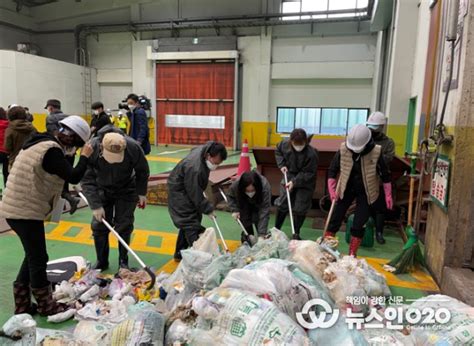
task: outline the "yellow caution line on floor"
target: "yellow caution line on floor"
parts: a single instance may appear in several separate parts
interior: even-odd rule
[[[178,158],[164,157],[150,156],[148,156],[146,157],[148,161],[160,162],[177,163],[181,161],[183,159]]]
[[[132,238],[130,246],[136,251],[173,256],[176,242],[177,234],[166,232],[135,229]],[[385,271],[382,266],[390,260],[385,259],[364,257],[368,263],[387,278],[387,285],[433,292],[439,292],[439,288],[430,275],[424,271],[418,270],[409,274],[414,281],[406,281],[391,273]],[[94,246],[91,229],[89,224],[65,221],[61,221],[53,230],[46,234],[47,240],[52,240],[83,244]],[[156,271],[158,272],[164,271],[170,273],[176,269],[177,263],[172,259]],[[240,241],[232,240],[225,240],[231,252],[240,247]],[[147,245],[150,237],[161,237],[161,243],[160,247],[156,247]],[[73,237],[65,235],[72,227],[81,229],[79,233]],[[118,248],[118,242],[114,236],[110,234],[110,246],[114,248]]]

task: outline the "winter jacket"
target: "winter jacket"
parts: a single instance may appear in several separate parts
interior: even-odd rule
[[[268,231],[268,225],[270,216],[271,200],[272,193],[270,184],[267,179],[259,174],[262,185],[262,198],[260,202],[258,202],[256,196],[250,198],[245,194],[240,199],[239,192],[239,186],[240,178],[233,182],[228,193],[228,200],[229,206],[232,212],[240,212],[242,219],[253,219],[251,214],[258,213],[258,235],[265,235]],[[240,201],[242,201],[246,204],[241,205]]]
[[[53,135],[55,135],[59,130],[60,126],[59,122],[67,117],[69,115],[64,114],[61,110],[53,112],[47,116],[46,121],[46,126],[47,132]]]
[[[214,209],[212,205],[204,196],[204,192],[208,184],[209,180],[210,171],[206,164],[206,155],[211,145],[215,142],[209,142],[204,145],[194,148],[189,155],[179,162],[169,175],[167,183],[168,187],[168,204],[169,212],[173,222],[178,229],[200,229],[201,225],[202,215],[211,213]]]
[[[60,195],[64,185],[64,180],[56,175],[47,173],[42,166],[43,158],[49,149],[62,147],[52,138],[41,138],[30,146],[21,151],[17,157],[15,164],[10,172],[7,184],[0,207],[0,216],[6,218],[14,219],[37,220],[45,220],[52,211]]]
[[[8,120],[0,120],[0,152],[3,153],[8,153],[8,152],[5,148],[5,140],[6,130],[9,124]]]
[[[144,109],[139,107],[132,112],[127,113],[130,122],[130,126],[129,135],[139,143],[144,151],[145,155],[149,154],[151,150],[151,147],[149,139],[150,133],[149,134],[148,119],[146,113]]]
[[[91,144],[94,148],[94,152],[89,159],[87,171],[82,180],[81,184],[84,193],[88,200],[91,209],[97,209],[103,206],[104,195],[129,199],[135,203],[137,195],[141,195],[146,196],[149,176],[149,166],[142,149],[138,143],[128,136],[124,135],[126,142],[125,156],[123,162],[119,163],[110,164],[101,156],[101,143],[105,134],[110,132],[123,133],[109,124],[101,129],[96,137],[92,139]]]
[[[380,145],[382,148],[382,154],[384,158],[387,165],[388,166],[389,166],[395,155],[395,144],[393,140],[387,136],[382,132],[372,132],[375,144]]]
[[[10,122],[7,129],[5,133],[5,148],[9,155],[9,170],[10,172],[16,157],[22,148],[26,141],[34,135],[37,132],[32,123],[26,120],[22,120],[18,119]]]
[[[381,153],[381,147],[372,141],[367,146],[362,153],[358,154],[354,153],[347,148],[345,142],[341,144],[340,149],[336,154],[331,163],[328,173],[328,177],[336,179],[337,175],[340,174],[336,190],[340,198],[342,199],[346,190],[350,188],[357,194],[365,194],[369,204],[373,204],[379,196],[380,180],[384,183],[391,182],[391,177],[389,171]]]
[[[286,166],[288,170],[288,181],[292,181],[295,189],[305,189],[314,190],[316,184],[316,180],[318,160],[318,153],[316,149],[309,145],[306,145],[304,149],[300,152],[294,150],[289,139],[285,139],[278,144],[275,153],[276,160],[277,164],[280,169]],[[282,184],[284,181],[282,177]]]
[[[109,116],[105,112],[101,112],[101,113],[97,115],[93,115],[92,117],[90,127],[94,129],[91,135],[95,135],[101,129],[105,126],[111,124],[111,121]]]

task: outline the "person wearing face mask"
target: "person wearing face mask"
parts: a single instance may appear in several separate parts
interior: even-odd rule
[[[46,120],[46,129],[48,133],[56,137],[61,127],[60,122],[68,117],[68,115],[64,114],[61,109],[61,102],[55,99],[51,99],[47,101],[45,108],[48,113]],[[68,201],[70,208],[70,215],[74,214],[79,204],[80,199],[72,195],[69,190],[69,185],[66,181],[65,183],[61,197]],[[76,150],[78,149],[71,146],[66,153],[66,159],[69,160],[70,165],[74,165]]]
[[[328,226],[328,230],[323,237],[334,237],[341,225],[348,209],[355,199],[356,206],[353,224],[351,230],[351,237],[349,249],[349,255],[356,256],[364,234],[364,226],[369,218],[372,208],[379,208],[379,205],[385,203],[387,209],[392,209],[393,205],[392,195],[391,176],[382,154],[382,147],[375,144],[370,131],[365,125],[357,124],[349,131],[345,142],[341,144],[340,148],[331,162],[328,172],[328,187],[331,200],[337,202]],[[382,181],[384,194],[379,193]]]
[[[129,135],[138,142],[141,146],[145,154],[147,155],[151,152],[151,147],[149,139],[149,131],[147,115],[145,111],[141,106],[139,102],[139,97],[135,94],[131,94],[127,96],[127,103],[130,111],[126,114],[128,115],[130,124]]]
[[[177,262],[181,260],[181,250],[191,247],[194,242],[205,229],[201,224],[203,215],[213,215],[214,210],[213,206],[203,194],[209,182],[209,178],[210,172],[216,169],[223,161],[227,159],[227,152],[225,147],[222,143],[211,141],[204,145],[196,147],[182,160],[175,167],[170,174],[167,181],[168,191],[168,206],[170,215],[174,224],[179,230],[174,257]]]
[[[143,210],[146,205],[146,198],[149,174],[149,166],[142,149],[137,142],[110,124],[98,131],[97,136],[90,141],[95,153],[90,157],[86,173],[81,181],[81,186],[93,212],[93,217],[91,225],[97,257],[97,261],[93,267],[95,269],[106,270],[109,266],[109,231],[101,221],[105,219],[114,225],[116,230],[128,245],[134,228],[134,213],[137,205]],[[119,243],[119,268],[128,268],[128,254],[125,248]]]
[[[60,127],[56,136],[46,133],[37,134],[27,141],[17,157],[10,173],[0,206],[0,216],[5,218],[10,227],[19,237],[25,252],[25,257],[13,286],[15,305],[15,314],[37,312],[43,316],[47,316],[62,312],[68,308],[64,305],[58,303],[53,299],[51,285],[47,278],[46,270],[48,259],[46,244],[44,223],[48,218],[60,196],[65,181],[75,184],[79,183],[86,170],[88,160],[93,150],[89,144],[85,144],[90,135],[90,128],[86,121],[78,116],[70,116],[59,122]],[[64,153],[71,147],[83,147],[79,161],[76,167],[71,166]],[[37,305],[31,304],[31,294],[35,297]]]
[[[300,231],[309,210],[312,204],[312,198],[316,183],[316,179],[318,160],[318,151],[309,145],[309,139],[304,129],[294,129],[291,134],[289,139],[285,139],[278,144],[275,153],[276,161],[279,169],[288,176],[288,184],[286,187],[284,178],[282,178],[280,190],[280,196],[276,199],[275,204],[277,208],[275,227],[280,230],[289,211],[286,189],[289,188],[294,218],[294,224],[295,232],[293,239],[301,240]]]
[[[367,126],[370,130],[375,144],[380,145],[382,149],[382,154],[388,167],[389,167],[395,155],[395,144],[392,139],[385,135],[384,130],[386,123],[386,118],[384,114],[380,112],[374,112],[368,117]],[[376,226],[376,239],[379,244],[385,244],[385,240],[383,236],[383,232],[385,223],[386,208],[375,210],[377,209],[372,209],[372,216],[374,217]],[[382,189],[380,193],[384,193]]]
[[[256,227],[259,237],[263,237],[267,234],[270,215],[271,201],[271,187],[267,179],[254,170],[254,171],[244,173],[235,181],[231,185],[228,195],[228,202],[234,219],[240,219],[245,228],[250,235],[254,235],[254,226]],[[243,231],[241,237],[242,243],[247,240]]]
[[[110,118],[104,110],[104,106],[102,102],[94,102],[91,107],[92,111],[92,117],[90,127],[91,125],[91,132],[94,137],[100,129],[107,125],[111,124]]]

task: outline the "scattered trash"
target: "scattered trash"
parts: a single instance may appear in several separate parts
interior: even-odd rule
[[[69,309],[69,310],[50,316],[48,316],[47,321],[51,323],[58,323],[63,322],[72,318],[73,318],[76,312],[76,309]]]

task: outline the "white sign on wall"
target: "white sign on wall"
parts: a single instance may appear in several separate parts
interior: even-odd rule
[[[170,114],[166,114],[165,121],[166,127],[177,128],[175,127],[184,128],[190,128],[213,129],[225,129],[225,116],[221,115],[184,115]]]

